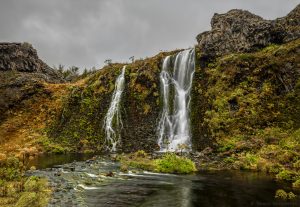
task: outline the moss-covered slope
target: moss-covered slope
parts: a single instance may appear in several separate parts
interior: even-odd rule
[[[296,40],[287,44],[281,45],[272,45],[256,53],[234,54],[222,57],[204,67],[197,67],[194,88],[193,92],[195,104],[192,106],[194,135],[198,134],[202,135],[202,142],[205,142],[205,134],[214,139],[220,145],[225,147],[227,142],[231,143],[228,147],[239,141],[251,141],[256,142],[259,137],[272,128],[280,128],[283,130],[297,130],[300,125],[299,118],[300,112],[299,85],[300,41]],[[261,140],[259,141],[274,142],[279,140]],[[196,117],[202,117],[200,124]]]
[[[277,137],[268,137],[273,130],[279,130],[290,134],[299,128],[299,77],[299,50],[300,40],[281,45],[272,45],[254,53],[232,54],[213,60],[205,60],[197,48],[196,63],[196,69],[193,82],[191,109],[192,139],[194,150],[201,150],[208,146],[212,147],[219,151],[225,151],[243,146],[250,148],[259,148],[265,144],[279,141]],[[104,68],[86,79],[86,83],[79,86],[72,87],[59,116],[50,129],[48,134],[52,141],[56,142],[72,150],[89,151],[105,151],[105,135],[103,127],[103,123],[115,85],[115,81],[121,70],[123,64],[113,64]],[[142,60],[127,65],[125,78],[127,82],[122,96],[121,111],[123,124],[121,145],[117,148],[123,151],[134,151],[141,149],[154,152],[157,148],[157,124],[161,107],[159,75],[163,58],[170,54],[162,53],[154,57]]]
[[[86,84],[79,87],[73,87],[61,111],[60,115],[50,128],[48,134],[52,141],[61,144],[69,150],[91,151],[101,151],[105,150],[105,135],[103,127],[104,119],[109,106],[117,77],[120,74],[123,64],[113,64],[103,68],[93,75],[87,78]],[[163,58],[167,55],[176,53],[176,51],[168,53],[161,53],[154,57],[143,60],[138,60],[133,63],[126,66],[125,81],[125,89],[122,97],[121,110],[121,114],[123,122],[122,137],[121,143],[117,148],[124,151],[134,151],[140,149],[144,149],[148,151],[152,151],[157,149],[156,139],[156,126],[160,111],[159,108],[159,74]]]

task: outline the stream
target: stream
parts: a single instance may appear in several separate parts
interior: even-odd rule
[[[150,207],[190,207],[199,206],[203,207],[220,206],[228,207],[237,206],[300,206],[300,200],[288,201],[276,200],[274,196],[277,189],[283,189],[290,193],[291,189],[289,184],[276,182],[268,175],[261,173],[238,171],[201,171],[197,173],[189,175],[179,175],[155,173],[144,171],[136,171],[120,172],[118,162],[112,161],[108,156],[99,156],[95,159],[89,159],[93,155],[74,155],[50,155],[40,157],[32,162],[39,170],[29,172],[30,175],[45,176],[49,179],[50,185],[53,189],[53,192],[49,207],[99,207],[125,207],[129,206]]]

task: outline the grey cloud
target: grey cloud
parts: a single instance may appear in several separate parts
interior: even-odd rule
[[[186,48],[195,44],[195,38],[197,34],[210,28],[210,19],[214,13],[223,13],[234,8],[246,9],[267,19],[273,19],[285,15],[298,4],[298,0],[253,0],[249,1],[244,0],[132,0],[32,0],[0,0],[0,41],[24,41],[32,43],[37,50],[41,58],[51,66],[61,64],[68,66],[73,65],[89,68],[93,66],[100,67],[106,58],[110,58],[116,61],[127,61],[130,56],[142,57],[154,55],[161,50],[170,50],[178,48]]]

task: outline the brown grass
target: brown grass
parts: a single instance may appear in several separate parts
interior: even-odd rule
[[[19,152],[25,148],[36,148],[35,153],[42,152],[42,149],[38,146],[36,146],[36,141],[45,135],[44,129],[49,121],[53,120],[60,109],[62,105],[63,98],[68,94],[68,87],[75,85],[81,85],[85,83],[81,79],[79,82],[72,84],[52,84],[44,83],[44,89],[43,93],[38,93],[32,98],[24,102],[21,107],[16,108],[9,112],[9,116],[5,121],[0,124],[0,152],[6,154],[15,154]],[[45,95],[44,91],[45,92],[51,95]]]

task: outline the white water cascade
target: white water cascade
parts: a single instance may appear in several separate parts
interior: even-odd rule
[[[171,62],[171,57],[169,56],[164,59],[163,66],[160,76],[161,86],[161,92],[163,99],[163,108],[158,128],[159,135],[158,140],[158,144],[160,147],[160,151],[179,151],[177,150],[187,151],[191,149],[191,140],[190,127],[189,114],[190,92],[191,91],[193,75],[195,70],[195,53],[194,49],[191,49],[182,51],[176,55],[173,68]]]
[[[105,117],[104,126],[105,131],[106,135],[106,143],[110,151],[116,151],[117,144],[120,142],[121,138],[121,130],[123,126],[121,118],[120,107],[120,103],[122,94],[124,89],[125,81],[125,72],[126,66],[124,66],[121,73],[118,77],[115,83],[115,88],[111,101],[109,108]]]

